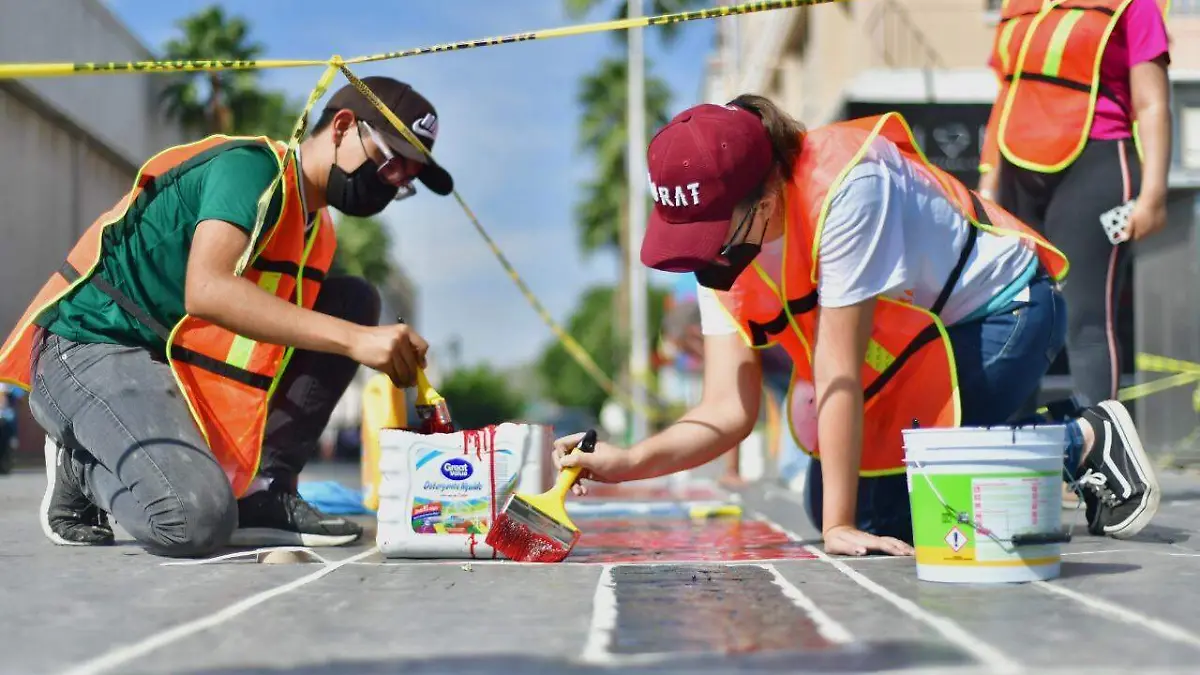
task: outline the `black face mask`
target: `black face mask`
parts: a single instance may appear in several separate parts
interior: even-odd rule
[[[326,190],[326,199],[329,204],[346,215],[365,217],[376,215],[383,211],[398,193],[399,188],[384,182],[378,176],[376,163],[369,158],[352,173],[348,174],[335,163],[331,167]]]
[[[713,264],[694,273],[699,284],[708,288],[721,291],[728,291],[737,279],[750,265],[760,252],[762,247],[761,243],[744,242],[727,246],[722,253],[728,263],[727,265]]]
[[[728,264],[712,264],[694,273],[698,283],[707,288],[722,291],[728,291],[739,277],[750,265],[762,250],[762,237],[758,243],[742,242],[734,244],[727,244],[721,253]],[[742,228],[748,225],[752,226],[757,208],[752,208],[743,219],[733,236],[735,240]],[[765,238],[765,226],[763,235]]]

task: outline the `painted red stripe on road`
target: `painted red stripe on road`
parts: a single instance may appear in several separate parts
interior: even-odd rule
[[[732,562],[778,559],[811,559],[815,557],[802,544],[762,522],[725,519],[698,520],[678,519],[588,519],[578,523],[583,532],[580,541],[565,562],[595,563],[600,562],[623,563],[664,561],[695,562],[721,561]]]

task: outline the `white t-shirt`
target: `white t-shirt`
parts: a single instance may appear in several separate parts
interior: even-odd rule
[[[833,198],[821,233],[818,296],[821,307],[844,307],[878,296],[907,300],[927,310],[933,305],[957,263],[971,227],[955,205],[945,198],[933,176],[903,158],[896,146],[884,138],[876,138],[861,162],[850,171]],[[1036,253],[1019,238],[980,231],[973,251],[941,314],[944,323],[951,326],[990,304],[1032,269]],[[699,286],[698,298],[704,335],[730,334],[737,329],[720,305],[714,290]],[[777,284],[781,277],[783,237],[766,243],[756,261]],[[1021,287],[1012,299],[1028,298],[1028,287]]]

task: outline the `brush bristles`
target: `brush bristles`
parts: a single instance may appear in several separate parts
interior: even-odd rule
[[[580,532],[557,521],[518,497],[513,497],[504,512],[498,516],[487,536],[486,543],[513,561],[524,562],[558,562],[564,559],[579,539]]]

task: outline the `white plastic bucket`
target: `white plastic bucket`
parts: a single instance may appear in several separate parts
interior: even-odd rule
[[[1061,489],[1063,456],[1067,440],[1065,425],[1018,427],[905,429],[903,434],[918,578],[927,581],[958,583],[1008,583],[1053,579],[1060,574],[1061,556],[1061,514]]]

